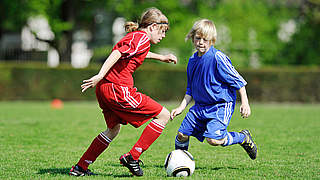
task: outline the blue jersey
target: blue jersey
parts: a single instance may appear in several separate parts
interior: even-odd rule
[[[247,84],[247,83],[235,69],[232,65],[230,60],[225,54],[211,46],[209,50],[204,55],[199,57],[197,52],[192,55],[189,59],[187,70],[187,89],[186,94],[192,96],[196,104],[203,105],[210,105],[227,102],[231,102],[236,100],[236,91]]]

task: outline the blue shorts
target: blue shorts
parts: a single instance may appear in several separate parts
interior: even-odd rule
[[[201,106],[197,104],[190,108],[190,109],[183,121],[178,131],[185,135],[192,136],[196,137],[199,141],[203,142],[206,137],[213,139],[217,139],[217,140],[225,138],[227,135],[227,128],[231,119],[231,117],[234,111],[235,106],[235,102],[228,102],[209,106]]]

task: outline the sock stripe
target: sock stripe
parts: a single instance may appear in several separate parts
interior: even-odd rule
[[[111,143],[112,140],[102,133],[101,134],[100,132],[99,137],[104,138],[102,139],[106,141],[104,142]]]
[[[97,139],[103,144],[106,146],[108,146],[108,143],[105,143],[107,142],[102,140],[98,137]]]
[[[228,135],[228,145],[231,145],[233,142],[233,138],[231,134],[229,132]]]
[[[152,124],[163,130],[163,129],[166,127],[154,121],[151,121]]]
[[[233,137],[232,136],[228,131],[227,135],[227,139],[223,145],[226,146],[228,146],[232,144],[233,142]]]
[[[160,134],[163,132],[161,131],[159,131],[154,128],[150,125],[147,126],[152,129],[154,131]]]

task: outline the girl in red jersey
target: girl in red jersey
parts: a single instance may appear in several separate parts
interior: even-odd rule
[[[69,173],[71,175],[77,176],[94,175],[88,168],[107,147],[118,134],[122,125],[130,124],[137,128],[146,123],[149,119],[154,118],[145,128],[139,139],[129,152],[120,157],[120,163],[128,168],[133,175],[142,176],[143,172],[139,164],[139,158],[143,152],[147,150],[152,143],[159,137],[170,118],[170,112],[164,107],[149,97],[137,91],[133,86],[133,81],[132,74],[143,62],[145,58],[150,58],[169,63],[171,62],[176,63],[177,59],[173,54],[163,55],[150,52],[150,43],[155,44],[159,43],[165,36],[165,34],[169,27],[168,19],[161,11],[156,8],[150,8],[142,14],[140,23],[126,22],[125,29],[129,33],[115,45],[111,53],[102,66],[98,74],[83,82],[81,86],[83,92],[90,88],[96,87],[96,94],[99,105],[102,110],[107,126],[107,130],[99,134],[94,140],[75,166],[72,167]]]

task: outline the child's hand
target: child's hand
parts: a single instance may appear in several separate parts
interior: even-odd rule
[[[92,88],[97,85],[97,83],[104,77],[98,76],[100,75],[96,75],[87,80],[83,80],[83,84],[81,86],[82,92],[86,91],[88,88]]]
[[[240,112],[242,117],[245,118],[249,117],[251,114],[251,110],[249,104],[245,103],[243,104],[241,104],[240,108]]]
[[[172,110],[170,115],[170,119],[173,120],[175,117],[176,116],[180,114],[181,114],[184,109],[183,109],[179,107],[177,108]]]
[[[177,62],[178,61],[176,56],[172,54],[167,54],[169,55],[164,55],[164,59],[161,60],[164,62],[171,63],[172,61],[175,65]]]

